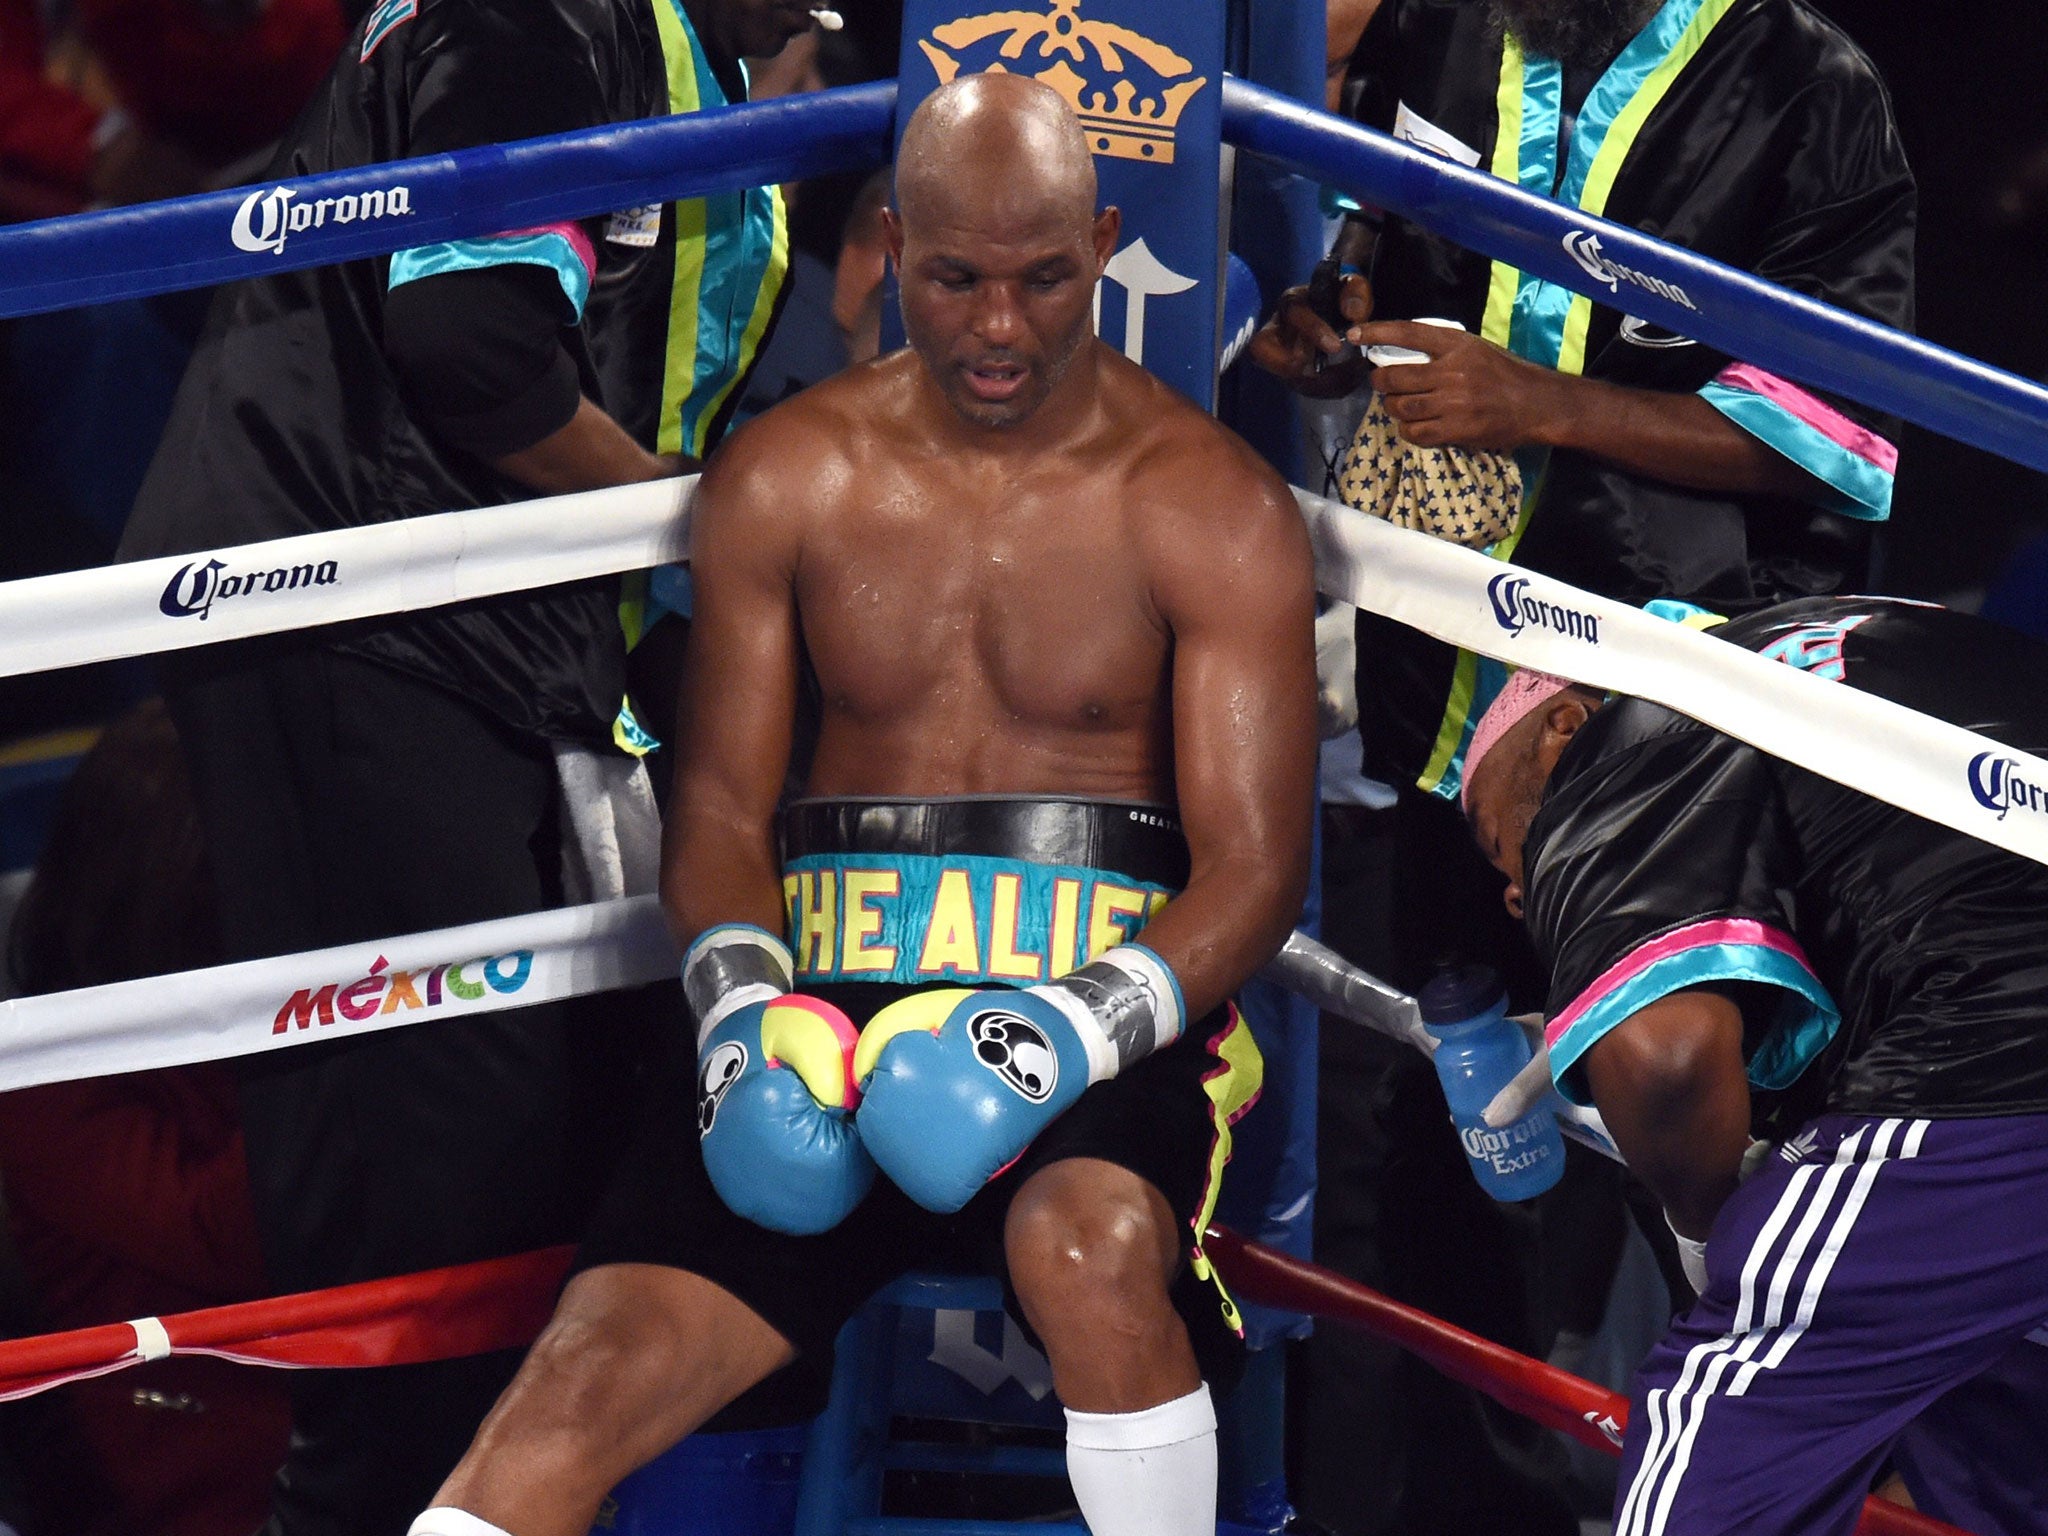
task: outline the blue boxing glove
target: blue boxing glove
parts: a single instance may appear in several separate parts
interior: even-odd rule
[[[850,1068],[858,1032],[842,1010],[820,999],[786,992],[791,971],[787,948],[763,930],[727,924],[701,935],[684,963],[684,989],[700,1019],[698,1125],[706,1171],[722,1199],[736,1214],[772,1230],[801,1235],[827,1231],[857,1207],[873,1184],[876,1166],[859,1141],[851,1117],[861,1098]]]
[[[885,1007],[862,1030],[852,1066],[864,1099],[857,1121],[861,1139],[876,1163],[918,1204],[936,1212],[956,1212],[1090,1086],[1179,1037],[1185,1012],[1177,982],[1158,956],[1140,946],[1125,944],[1056,982],[1027,989],[945,990],[916,994]]]

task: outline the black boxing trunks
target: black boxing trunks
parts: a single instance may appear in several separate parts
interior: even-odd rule
[[[1248,1028],[1229,1004],[1192,1025],[1178,1041],[1090,1090],[957,1214],[940,1216],[915,1205],[884,1178],[847,1220],[825,1234],[794,1236],[763,1229],[730,1212],[708,1181],[699,1150],[694,1032],[679,1029],[673,1058],[654,1088],[640,1134],[577,1257],[578,1271],[615,1263],[655,1263],[709,1278],[761,1315],[797,1348],[798,1360],[720,1415],[716,1428],[792,1420],[822,1408],[836,1334],[869,1297],[904,1271],[906,1254],[927,1270],[1003,1274],[1003,1222],[1014,1194],[1042,1167],[1079,1157],[1126,1167],[1158,1188],[1188,1232],[1189,1261],[1173,1293],[1209,1380],[1220,1381],[1234,1370],[1237,1314],[1199,1248],[1231,1149],[1231,1127],[1256,1098],[1264,1067]],[[935,800],[815,800],[795,802],[784,815],[785,885],[798,991],[828,999],[861,1025],[891,1001],[934,986],[1024,986],[1053,978],[1132,938],[1187,878],[1188,854],[1175,816],[1158,806],[1079,800],[966,797]]]

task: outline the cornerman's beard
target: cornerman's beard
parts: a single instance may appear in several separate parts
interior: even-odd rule
[[[1570,66],[1592,67],[1607,64],[1657,10],[1658,0],[1488,0],[1492,18],[1514,36],[1526,54],[1553,59]]]

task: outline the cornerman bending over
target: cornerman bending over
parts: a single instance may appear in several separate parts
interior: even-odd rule
[[[1096,1536],[1182,1536],[1214,1529],[1215,1419],[1199,1363],[1232,1316],[1198,1248],[1235,1120],[1256,1092],[1261,1063],[1227,998],[1285,937],[1304,895],[1315,749],[1311,558],[1287,489],[1230,433],[1091,336],[1091,291],[1117,241],[1079,126],[1052,91],[1016,76],[975,76],[944,87],[917,109],[903,142],[890,235],[911,349],[845,373],[769,413],[722,449],[699,488],[692,534],[697,601],[664,889],[698,1026],[541,1339],[417,1536],[581,1534],[616,1481],[745,1395],[728,1420],[816,1411],[841,1323],[908,1262],[997,1267],[1047,1351],[1069,1422],[1069,1473]],[[822,713],[803,797],[776,816],[806,687]]]
[[[1664,1202],[1701,1298],[1645,1360],[1634,1387],[1614,1527],[1617,1536],[1696,1536],[1737,1530],[1820,1536],[1851,1531],[1875,1471],[1890,1451],[1921,1508],[1987,1536],[2040,1531],[2048,1490],[2040,1427],[2048,1417],[2048,1351],[2023,1339],[2048,1321],[2048,868],[1846,788],[1662,707],[1522,672],[1509,683],[1474,734],[1465,796],[1474,831],[1551,971],[1550,1063],[1565,1095],[1596,1104],[1629,1164]],[[1885,598],[1810,598],[1761,610],[1714,631],[1737,644],[2036,753],[2048,747],[2047,648],[1987,621]],[[1761,1160],[1745,1156],[1760,1112],[1784,1145]]]

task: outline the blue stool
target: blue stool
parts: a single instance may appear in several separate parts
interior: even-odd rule
[[[886,1287],[841,1330],[827,1409],[808,1426],[690,1437],[619,1485],[597,1522],[599,1536],[1022,1536],[1089,1536],[1083,1523],[885,1516],[881,1512],[884,1474],[893,1470],[1065,1480],[1064,1450],[1053,1446],[1005,1445],[982,1447],[890,1437],[896,1416],[957,1423],[1065,1429],[1046,1361],[1002,1310],[1002,1289],[996,1279],[910,1274]],[[1278,1351],[1258,1351],[1239,1393],[1220,1407],[1223,1469],[1229,1504],[1243,1523],[1219,1522],[1219,1536],[1272,1536],[1291,1514],[1279,1483],[1244,1488],[1243,1471],[1278,1460],[1280,1383]],[[1269,1454],[1245,1454],[1246,1427],[1254,1438],[1274,1440]]]
[[[963,1423],[1042,1427],[1064,1432],[1064,1416],[1051,1390],[1050,1366],[1003,1312],[1002,1287],[996,1279],[910,1274],[886,1287],[840,1332],[828,1407],[810,1427],[798,1491],[794,1536],[1058,1536],[1089,1536],[1080,1521],[1028,1522],[881,1515],[883,1474],[903,1470],[1066,1479],[1063,1448],[1023,1446],[971,1447],[891,1438],[892,1418],[903,1416]],[[1268,1536],[1291,1516],[1282,1487],[1239,1489],[1240,1516],[1253,1524],[1219,1523],[1219,1536]],[[1258,1351],[1239,1399],[1250,1398],[1255,1416],[1274,1418],[1270,1433],[1279,1435],[1279,1351]],[[1246,1405],[1235,1400],[1222,1407],[1225,1460],[1230,1459],[1232,1410]],[[920,1310],[933,1318],[929,1330],[905,1322]]]
[[[806,1429],[800,1426],[689,1436],[621,1482],[601,1509],[593,1531],[600,1536],[789,1536],[794,1522]]]
[[[899,1413],[963,1423],[1065,1427],[1044,1357],[1024,1341],[1013,1320],[1000,1316],[1001,1339],[992,1349],[975,1334],[990,1335],[1002,1307],[1001,1285],[992,1277],[967,1278],[912,1274],[883,1289],[839,1334],[829,1405],[809,1429],[797,1502],[795,1536],[1018,1536],[1019,1524],[999,1521],[882,1516],[882,1476],[891,1469],[1065,1479],[1064,1453],[1059,1448],[1018,1446],[979,1447],[890,1439],[891,1419]],[[1087,1536],[1080,1522],[1031,1522],[1033,1536]],[[904,1313],[929,1313],[932,1330],[913,1334],[905,1327]]]

